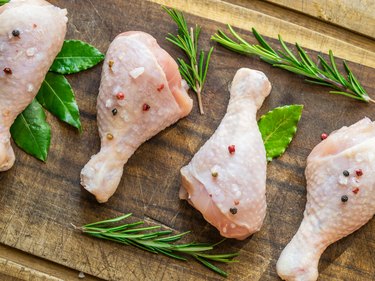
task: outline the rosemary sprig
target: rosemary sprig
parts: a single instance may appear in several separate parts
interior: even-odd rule
[[[255,55],[260,57],[264,61],[272,65],[306,77],[307,82],[329,87],[335,89],[328,93],[342,95],[365,102],[375,102],[374,100],[370,98],[366,92],[347,65],[345,61],[343,62],[347,75],[346,77],[338,71],[333,52],[329,50],[329,64],[322,56],[318,55],[318,60],[320,67],[313,61],[302,47],[297,42],[295,45],[298,53],[298,57],[294,55],[290,49],[288,48],[279,34],[278,38],[283,50],[274,50],[254,28],[252,28],[253,34],[260,45],[253,45],[244,40],[229,24],[228,27],[235,40],[231,39],[221,30],[220,30],[210,38],[222,45],[226,48],[235,52],[247,55]]]
[[[178,27],[178,34],[176,35],[169,33],[166,39],[177,46],[184,51],[188,59],[188,63],[178,57],[179,69],[182,76],[197,95],[199,108],[201,114],[204,114],[202,102],[202,93],[206,78],[213,47],[211,47],[206,57],[204,50],[198,51],[198,42],[201,30],[200,26],[196,25],[195,28],[191,27],[189,31],[188,26],[183,14],[179,11],[169,8],[163,6],[163,8],[170,16],[177,25]]]
[[[227,278],[227,272],[212,264],[210,261],[226,263],[236,262],[233,258],[239,255],[238,253],[220,254],[206,254],[206,252],[215,249],[213,248],[225,240],[215,244],[193,242],[182,244],[174,244],[187,234],[188,232],[172,235],[172,231],[168,230],[164,230],[154,231],[161,228],[160,226],[138,227],[145,222],[141,221],[132,223],[120,224],[115,224],[133,215],[130,213],[119,217],[102,221],[87,224],[81,227],[72,226],[80,230],[84,233],[95,237],[112,241],[127,245],[134,246],[155,254],[162,254],[178,260],[187,261],[186,256],[192,257],[213,271]]]

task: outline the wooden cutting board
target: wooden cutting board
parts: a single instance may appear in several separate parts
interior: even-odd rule
[[[187,15],[188,22],[203,25],[201,42],[204,49],[208,49],[211,44],[215,46],[203,100],[207,115],[200,116],[196,105],[189,116],[162,132],[140,147],[125,166],[123,178],[116,193],[108,203],[99,205],[90,194],[80,187],[79,172],[91,155],[100,150],[96,122],[96,98],[100,81],[101,66],[80,74],[67,77],[75,90],[84,129],[82,135],[48,114],[53,134],[48,163],[39,162],[16,148],[17,163],[11,170],[0,174],[0,243],[106,280],[221,280],[221,278],[195,262],[185,263],[147,253],[140,250],[84,236],[73,229],[70,224],[80,225],[130,212],[152,225],[161,225],[177,231],[193,230],[190,238],[200,241],[220,241],[219,233],[205,221],[200,214],[186,203],[177,199],[180,182],[179,169],[186,164],[216,129],[225,113],[229,97],[228,86],[238,68],[249,67],[263,71],[272,83],[273,89],[260,111],[259,116],[278,106],[288,104],[303,104],[305,107],[296,137],[285,154],[268,165],[267,184],[267,216],[261,231],[244,241],[228,240],[220,247],[227,252],[239,251],[238,263],[223,266],[229,273],[229,280],[278,280],[275,265],[281,251],[295,233],[301,221],[306,200],[304,172],[307,157],[311,150],[320,140],[321,132],[330,132],[343,126],[352,124],[365,116],[375,119],[375,105],[362,103],[342,97],[327,94],[326,88],[308,84],[300,77],[272,67],[254,58],[241,56],[230,52],[210,42],[210,36],[223,25],[209,20]],[[140,1],[98,1],[80,0],[82,9],[77,9],[74,1],[55,0],[50,2],[69,10],[68,37],[89,42],[104,52],[117,33],[128,30],[140,30],[148,32],[158,39],[160,45],[176,58],[183,55],[164,39],[168,32],[175,33],[175,26],[158,5]],[[375,280],[375,221],[373,220],[356,232],[329,247],[323,255],[319,267],[321,280]],[[348,63],[370,94],[374,94],[375,70],[364,66]],[[255,42],[248,32],[242,31],[242,35]],[[317,52],[309,52],[314,58]]]

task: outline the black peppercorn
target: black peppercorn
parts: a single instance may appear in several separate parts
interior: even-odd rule
[[[346,178],[347,177],[349,176],[349,171],[345,170],[344,169],[343,174]]]
[[[11,75],[12,74],[12,70],[8,67],[7,67],[3,69],[4,73],[7,74]]]
[[[230,212],[234,215],[236,214],[238,210],[236,209],[238,208],[233,207],[235,208],[230,208]]]
[[[113,116],[115,116],[118,112],[116,108],[115,107],[112,111]]]
[[[341,198],[341,201],[345,203],[346,202],[348,201],[348,196],[347,195],[343,195]]]
[[[18,30],[14,30],[13,29],[12,34],[14,37],[19,37],[20,33],[20,31]]]

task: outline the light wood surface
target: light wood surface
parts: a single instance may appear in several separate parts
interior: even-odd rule
[[[239,66],[256,67],[267,73],[274,85],[273,95],[262,108],[262,112],[284,103],[304,103],[305,109],[297,137],[285,156],[269,165],[267,191],[269,209],[265,225],[261,232],[245,243],[235,242],[225,244],[227,249],[240,251],[240,266],[225,266],[231,276],[228,280],[277,280],[274,265],[282,248],[292,236],[299,224],[305,202],[303,170],[306,156],[318,140],[319,132],[333,130],[365,114],[373,118],[372,109],[366,105],[327,95],[325,89],[305,84],[300,78],[272,68],[252,58],[246,59],[217,47],[207,86],[208,92],[204,101],[209,110],[204,118],[195,112],[186,120],[159,135],[142,147],[128,165],[120,189],[109,205],[99,205],[85,192],[79,188],[78,172],[90,155],[96,151],[98,143],[95,116],[95,98],[100,77],[100,67],[81,75],[70,77],[80,105],[85,131],[80,135],[48,116],[54,133],[50,157],[46,166],[17,150],[17,164],[10,172],[0,174],[0,182],[6,186],[6,194],[0,193],[0,210],[4,211],[0,220],[0,241],[10,246],[0,245],[0,280],[78,280],[79,269],[109,280],[188,280],[216,280],[217,277],[197,264],[186,264],[155,256],[133,249],[123,249],[108,243],[102,243],[74,232],[69,227],[69,222],[82,223],[115,215],[128,211],[135,211],[137,216],[154,224],[162,223],[180,231],[197,228],[196,239],[219,238],[191,207],[177,201],[178,166],[185,164],[215,129],[225,111],[227,99],[227,84]],[[337,56],[375,68],[374,21],[374,1],[341,1],[342,8],[338,10],[333,1],[254,1],[240,0],[228,1],[206,0],[151,0],[156,3],[171,6],[201,17],[248,30],[253,26],[264,35],[275,38],[279,32],[288,43],[297,41],[307,48],[320,52],[332,49]],[[153,5],[150,9],[147,1],[110,1],[90,0],[80,1],[52,0],[54,4],[68,8],[70,18],[68,38],[87,40],[104,52],[115,35],[127,27],[151,32],[154,28],[142,21],[142,16],[135,19],[123,19],[111,5],[117,5],[120,11],[136,13],[143,10],[145,20],[164,24],[155,34],[161,42],[166,32],[175,30],[167,18],[157,20],[164,15]],[[329,248],[323,257],[321,280],[351,280],[360,281],[370,280],[374,276],[375,226],[373,221],[359,231]],[[370,94],[374,94],[374,69],[351,64]],[[188,16],[204,26],[205,47],[209,45],[208,38],[218,24]],[[329,116],[319,116],[314,103],[319,99],[322,109],[329,112]],[[180,54],[171,46],[162,41],[163,46],[175,57]],[[167,148],[173,150],[173,159],[166,158]],[[52,195],[38,189],[47,185]],[[81,151],[71,153],[71,147],[82,147]],[[152,176],[144,171],[144,166],[156,173]],[[341,104],[342,108],[331,109],[330,104]],[[153,163],[155,157],[157,169],[140,158]],[[88,274],[84,280],[98,280]],[[125,190],[129,186],[134,186],[135,191]],[[188,130],[190,139],[183,136]],[[1,184],[0,192],[5,190]]]
[[[371,0],[363,0],[359,1],[347,0],[275,0],[265,0],[277,5],[301,12],[305,14],[348,29],[355,32],[374,38],[375,36],[375,1]]]
[[[262,1],[234,0],[229,1],[213,0],[191,0],[187,1],[179,0],[151,0],[162,5],[172,6],[189,13],[247,30],[251,30],[251,27],[255,27],[261,34],[273,38],[277,38],[278,34],[282,35],[284,40],[291,43],[298,41],[301,45],[309,49],[324,53],[328,53],[329,49],[333,50],[336,56],[351,61],[372,67],[375,67],[375,43],[374,38],[369,38],[328,23],[316,18],[308,17],[300,13],[294,12],[289,9]],[[375,10],[372,10],[372,20],[362,21],[365,29],[372,30],[374,26],[375,16],[374,17]],[[351,25],[354,15],[348,12],[345,19],[346,25]],[[330,9],[329,14],[335,13],[335,8],[332,6],[326,6]],[[365,2],[374,2],[372,1],[359,1],[351,1],[361,5]],[[323,8],[326,1],[320,1]],[[298,3],[299,1],[289,1]],[[343,4],[350,2],[344,1]],[[349,10],[349,6],[345,9]]]

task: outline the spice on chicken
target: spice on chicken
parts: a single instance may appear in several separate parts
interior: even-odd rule
[[[12,34],[14,37],[19,37],[20,35],[20,31],[18,30],[14,30],[13,29]]]
[[[123,100],[125,98],[125,94],[121,92],[120,92],[116,94],[116,98],[119,100]]]
[[[228,150],[230,154],[234,154],[235,150],[235,145],[230,145],[229,147],[228,145]]]
[[[111,140],[115,137],[111,134],[109,132],[107,135],[107,139],[110,140]]]
[[[145,103],[143,106],[143,111],[147,111],[151,108],[150,107],[149,105]]]
[[[347,177],[350,175],[349,171],[345,170],[344,169],[343,174],[346,178]]]
[[[359,188],[356,188],[351,191],[355,194],[357,194],[359,192]]]
[[[11,75],[12,74],[12,70],[8,67],[7,67],[3,69],[4,73],[7,74]]]
[[[325,140],[328,136],[328,134],[326,133],[322,133],[321,136],[321,140]]]
[[[212,177],[216,178],[217,176],[218,178],[218,172],[214,171],[211,172]]]
[[[114,66],[114,61],[113,60],[109,60],[108,63],[109,68],[112,68],[113,64]]]
[[[235,200],[234,203],[235,205],[239,205],[239,201],[237,200]]]
[[[115,107],[112,111],[113,116],[115,116],[118,112],[116,108]]]
[[[163,90],[164,88],[164,84],[162,84],[157,88],[157,92],[158,90],[159,92]]]
[[[347,202],[349,198],[348,197],[347,195],[343,195],[341,198],[341,200],[343,203]]]
[[[355,171],[357,176],[359,177],[363,175],[363,173],[362,169],[358,169]]]
[[[231,208],[229,209],[231,210],[229,210],[231,214],[235,215],[236,214],[237,214],[238,209],[235,207]]]

